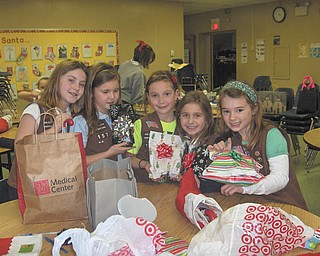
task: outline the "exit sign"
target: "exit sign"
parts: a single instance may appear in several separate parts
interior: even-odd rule
[[[211,31],[215,31],[220,29],[220,18],[213,18],[215,19],[211,19]]]

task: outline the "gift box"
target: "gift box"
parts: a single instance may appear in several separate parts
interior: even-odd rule
[[[251,185],[258,182],[265,177],[258,171],[264,167],[252,158],[242,153],[231,150],[218,153],[215,153],[210,157],[214,159],[211,164],[204,170],[203,174],[203,178],[227,184],[247,185]]]
[[[132,146],[134,143],[134,135],[133,137],[134,129],[134,123],[136,119],[136,115],[133,108],[131,104],[115,104],[110,106],[110,112],[112,123],[112,138],[113,144],[118,144],[123,142],[127,142],[127,146]]]

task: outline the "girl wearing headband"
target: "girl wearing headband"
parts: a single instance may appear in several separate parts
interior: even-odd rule
[[[151,63],[155,61],[155,53],[150,45],[141,40],[137,40],[138,44],[134,50],[134,55],[132,59],[126,61],[119,66],[119,74],[121,78],[121,85],[122,101],[132,104],[141,103],[143,96],[145,86],[146,82],[146,75],[142,68],[148,68]]]
[[[247,84],[239,81],[231,81],[224,86],[220,93],[218,104],[220,108],[221,117],[220,126],[221,131],[224,137],[227,142],[222,141],[210,147],[210,150],[222,151],[229,149],[242,152],[252,157],[262,164],[263,168],[260,172],[266,177],[259,182],[250,186],[242,186],[230,184],[223,185],[221,189],[221,193],[226,196],[231,196],[236,193],[262,195],[268,199],[275,200],[294,205],[307,210],[305,201],[301,193],[294,169],[290,162],[290,142],[286,132],[262,119],[262,113],[260,103],[256,91]]]

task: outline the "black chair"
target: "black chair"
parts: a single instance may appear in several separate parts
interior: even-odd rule
[[[0,182],[0,203],[3,203],[9,201],[9,195],[8,188],[7,179],[1,179]]]
[[[280,127],[281,127],[291,136],[292,144],[294,148],[296,155],[298,150],[299,154],[300,154],[300,147],[297,135],[302,135],[306,132],[314,128],[315,123],[316,123],[319,118],[319,109],[318,111],[314,113],[300,114],[297,113],[297,108],[299,100],[299,96],[301,89],[302,85],[301,83],[298,87],[296,95],[292,109],[284,112],[280,114],[281,118],[280,119]],[[306,151],[308,150],[306,147]],[[320,99],[320,94],[319,97]]]
[[[257,91],[272,91],[272,84],[270,78],[270,76],[266,76],[264,75],[262,76],[257,76],[254,81],[253,86],[253,88]]]
[[[286,111],[291,110],[294,104],[294,90],[291,88],[280,87],[276,89],[275,92],[279,92],[287,94],[286,95]],[[263,118],[267,119],[277,124],[278,126],[280,123],[281,116],[279,112],[279,114],[263,114]]]

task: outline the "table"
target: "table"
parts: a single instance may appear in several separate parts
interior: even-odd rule
[[[307,148],[306,155],[306,164],[307,172],[309,172],[309,170],[312,166],[317,154],[320,149],[320,128],[316,128],[318,129],[313,129],[307,132],[303,135],[303,139],[308,146]]]
[[[178,184],[174,183],[157,184],[155,183],[138,183],[138,187],[139,197],[147,197],[155,206],[158,212],[157,218],[153,222],[158,225],[161,231],[167,231],[167,235],[177,237],[185,240],[189,242],[199,230],[179,213],[174,204],[176,195],[178,188]],[[82,227],[84,224],[88,229],[88,219],[74,221],[40,224],[35,224],[23,225],[18,207],[17,200],[0,205],[0,217],[1,221],[0,232],[0,237],[8,237],[28,233],[37,233],[44,232],[59,231],[63,228]],[[211,194],[224,210],[232,206],[249,201],[262,203],[276,207],[280,207],[287,212],[297,216],[306,224],[315,229],[320,226],[320,217],[296,207],[279,203],[272,202],[257,196],[236,195],[231,197],[226,197],[217,193]],[[41,255],[51,255],[52,246],[44,240]],[[296,255],[310,252],[309,251],[299,248],[286,255]],[[69,255],[74,255],[71,246],[64,247],[69,251]],[[320,253],[320,245],[316,251]]]
[[[316,128],[318,129],[313,129],[307,132],[303,135],[303,139],[305,142],[307,144],[314,148],[316,150],[320,150],[320,128]]]

